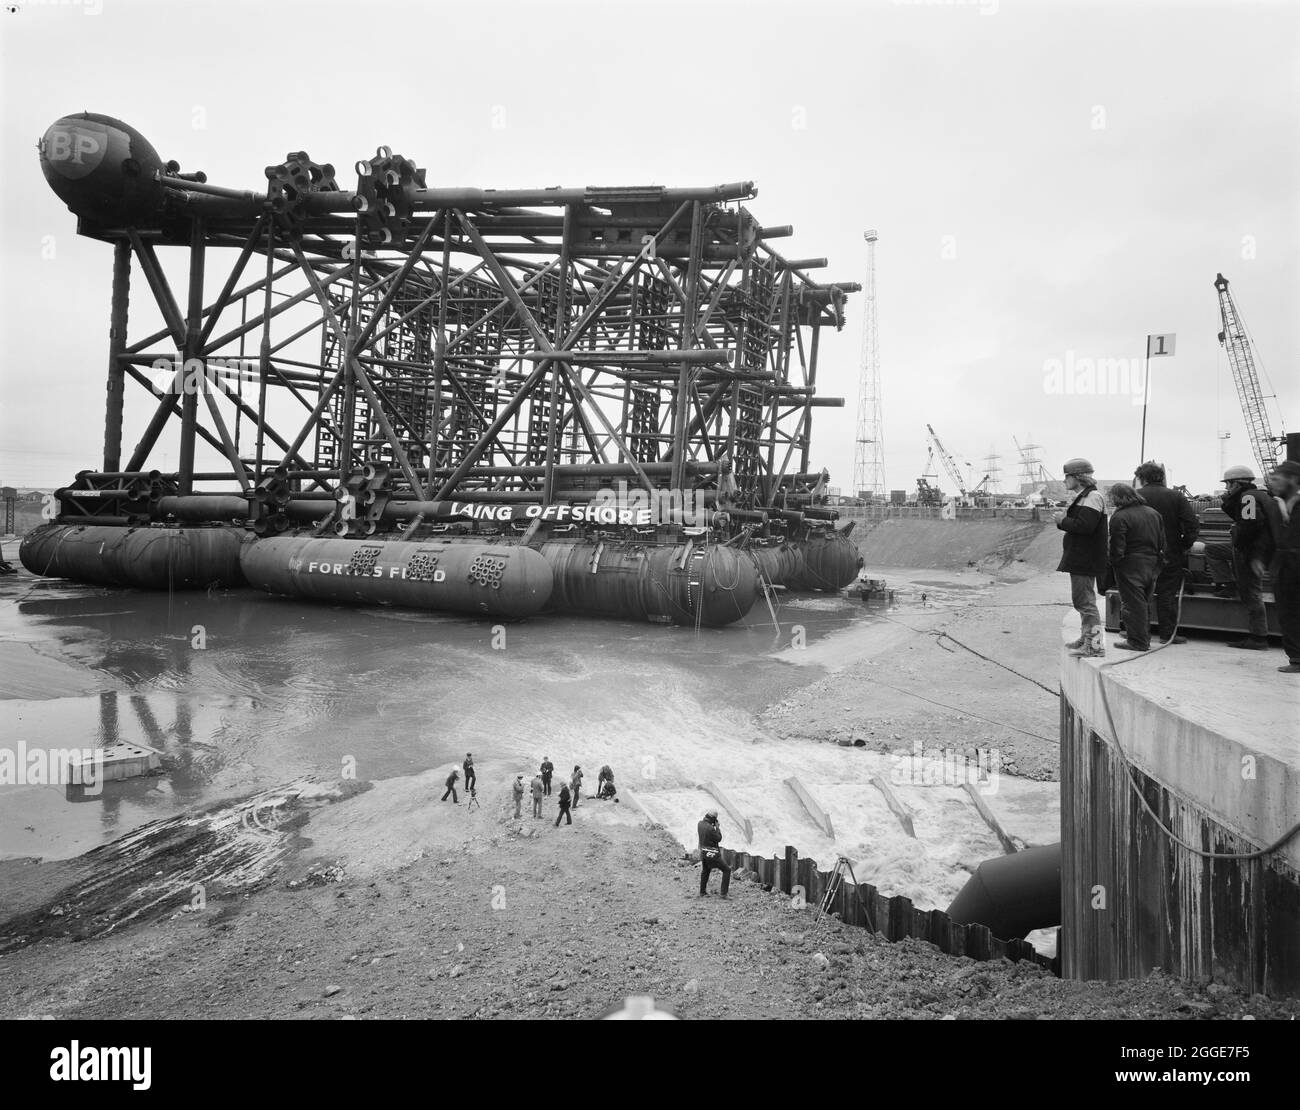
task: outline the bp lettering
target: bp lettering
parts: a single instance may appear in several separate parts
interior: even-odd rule
[[[98,153],[101,149],[98,137],[84,132],[56,131],[51,136],[47,151],[47,157],[52,161],[68,161],[81,166],[85,155]]]

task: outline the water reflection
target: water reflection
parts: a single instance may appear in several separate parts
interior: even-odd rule
[[[714,715],[743,730],[749,713],[813,677],[772,660],[800,624],[809,643],[847,624],[872,618],[861,602],[836,596],[788,600],[774,625],[766,606],[756,606],[748,622],[719,630],[552,616],[504,626],[504,645],[492,622],[413,611],[322,605],[242,591],[165,594],[42,583],[37,594],[0,607],[0,638],[38,642],[41,652],[102,675],[112,688],[94,696],[51,688],[45,698],[0,700],[1,742],[53,747],[141,743],[164,752],[167,774],[106,784],[101,794],[70,805],[58,787],[0,786],[0,855],[68,856],[85,850],[152,819],[306,775],[335,779],[348,759],[363,780],[408,774],[462,759],[465,750],[533,760],[544,751],[575,753],[611,732],[651,740],[664,730],[667,705],[677,721]]]

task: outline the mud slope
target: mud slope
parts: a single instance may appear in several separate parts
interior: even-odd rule
[[[1055,529],[1049,522],[1029,522],[1006,519],[966,521],[888,519],[871,524],[865,531],[861,523],[853,535],[868,566],[900,566],[922,569],[940,569],[964,567],[972,562],[990,569],[1012,563],[1046,531]]]

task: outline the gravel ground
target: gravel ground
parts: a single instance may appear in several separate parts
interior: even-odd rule
[[[744,878],[733,882],[730,899],[697,896],[698,869],[662,829],[604,822],[580,809],[573,827],[491,815],[471,828],[457,813],[441,821],[440,844],[406,866],[355,876],[300,853],[257,889],[210,898],[204,910],[184,913],[173,904],[103,937],[82,941],[51,935],[69,923],[52,917],[50,935],[0,958],[0,1017],[167,1018],[491,1018],[598,1017],[630,994],[649,994],[684,1018],[1124,1018],[1294,1017],[1300,1005],[1248,998],[1224,987],[1197,988],[1161,976],[1115,984],[1065,982],[1031,965],[948,957],[919,940],[892,944],[830,918],[815,923],[811,911]]]

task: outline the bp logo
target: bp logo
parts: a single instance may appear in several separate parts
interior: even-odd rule
[[[42,153],[45,159],[55,167],[62,176],[72,179],[84,178],[98,167],[107,151],[108,143],[107,129],[102,125],[89,122],[67,123],[60,122],[51,127],[42,140]]]

